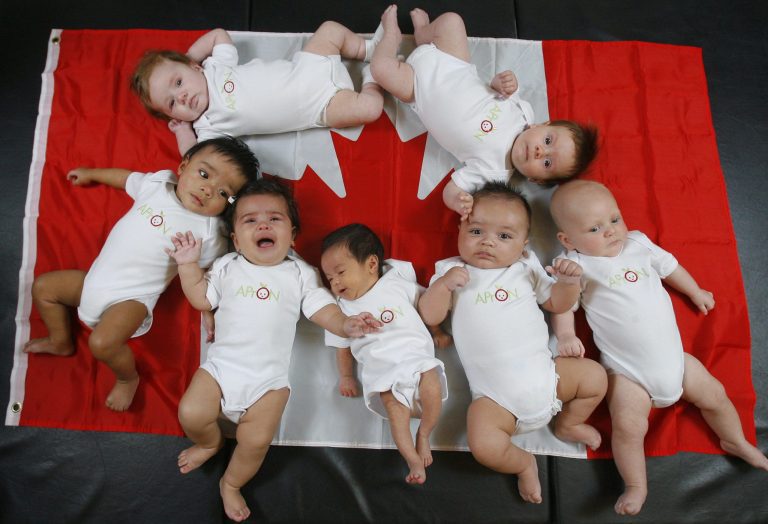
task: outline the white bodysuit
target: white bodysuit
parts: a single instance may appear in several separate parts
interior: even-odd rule
[[[464,266],[470,274],[468,285],[453,291],[451,320],[455,345],[470,386],[473,398],[486,397],[508,410],[518,419],[516,434],[532,431],[545,425],[563,407],[556,390],[558,378],[551,352],[548,348],[549,335],[546,322],[539,305],[549,299],[554,279],[547,274],[534,253],[530,252],[509,267],[494,269],[482,269],[465,264],[458,256],[436,262],[436,272],[431,282],[444,275],[453,267]]]
[[[643,386],[649,394],[655,407],[666,407],[676,402],[682,394],[682,386],[684,365],[683,348],[671,300],[661,281],[678,267],[678,263],[674,256],[657,246],[639,231],[631,231],[621,253],[614,257],[592,257],[571,250],[566,256],[580,264],[583,269],[581,302],[597,346],[601,353],[601,362],[609,372],[624,375]]]
[[[222,392],[221,406],[223,415],[237,423],[244,412],[267,392],[289,386],[289,369],[297,322],[301,311],[308,318],[327,305],[335,303],[331,294],[323,287],[317,270],[302,260],[290,256],[276,266],[260,266],[252,264],[236,253],[228,253],[214,262],[213,266],[206,276],[208,284],[206,296],[212,308],[218,308],[215,314],[216,330],[215,342],[210,346],[206,361],[200,366],[214,377]]]
[[[212,55],[202,63],[208,86],[209,106],[193,125],[199,141],[226,135],[237,136],[288,132],[325,126],[324,112],[331,98],[341,89],[353,89],[351,78],[338,55],[326,56],[297,51],[292,60],[269,60],[255,59],[239,66],[237,49],[232,44],[219,44],[213,47]]]
[[[171,239],[178,232],[192,231],[196,238],[201,238],[203,242],[202,256],[199,263],[201,267],[206,267],[227,250],[227,239],[223,234],[221,220],[217,217],[208,217],[194,213],[184,208],[175,193],[177,179],[174,173],[169,170],[149,174],[133,173],[127,178],[125,190],[135,200],[131,208],[112,228],[104,245],[85,277],[78,315],[85,324],[92,327],[99,322],[104,311],[112,305],[128,300],[135,300],[145,305],[148,313],[143,323],[132,336],[140,336],[148,331],[152,322],[152,311],[159,297],[177,273],[177,264],[163,249],[173,247]]]
[[[383,267],[385,273],[370,290],[356,300],[336,299],[344,314],[353,315],[369,311],[383,323],[379,331],[354,339],[345,339],[326,331],[326,345],[341,348],[351,347],[352,353],[361,368],[361,379],[366,406],[381,417],[388,418],[379,393],[391,390],[398,401],[410,409],[414,415],[420,415],[421,407],[418,391],[421,373],[435,368],[440,378],[443,401],[447,399],[447,383],[443,363],[434,357],[434,343],[415,306],[423,290],[416,281],[416,275],[411,263],[397,260],[386,260]]]
[[[475,65],[461,60],[440,50],[431,43],[418,47],[406,60],[414,69],[414,101],[411,105],[428,131],[442,147],[455,156],[464,166],[453,173],[452,179],[463,191],[472,192],[488,181],[507,181],[512,171],[509,155],[515,138],[535,121],[531,105],[515,94],[505,99],[478,76]]]

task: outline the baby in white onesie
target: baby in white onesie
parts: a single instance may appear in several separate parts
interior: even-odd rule
[[[443,362],[434,357],[433,338],[415,308],[423,288],[416,281],[415,271],[410,263],[396,260],[383,260],[383,244],[372,230],[362,224],[350,224],[331,233],[323,240],[321,266],[342,311],[349,315],[371,310],[383,324],[380,330],[360,338],[348,340],[326,332],[326,345],[336,347],[341,380],[354,378],[354,359],[360,364],[364,399],[368,408],[379,416],[389,419],[393,438],[410,470],[405,480],[410,483],[423,484],[426,479],[425,468],[433,462],[429,439],[439,417],[442,403],[447,397],[447,385]],[[414,444],[409,422],[412,416],[421,419]]]
[[[226,218],[236,251],[219,258],[207,274],[197,264],[201,250],[201,242],[190,232],[178,234],[174,241],[175,250],[168,253],[177,261],[183,290],[191,304],[201,311],[216,308],[216,339],[209,350],[207,360],[195,374],[179,405],[179,419],[187,435],[195,444],[179,454],[178,463],[181,473],[188,473],[216,454],[223,444],[223,436],[216,421],[220,413],[237,424],[237,445],[219,485],[227,517],[237,521],[245,520],[251,514],[239,489],[257,473],[276,430],[289,396],[288,374],[297,321],[301,312],[312,321],[339,336],[358,337],[375,330],[379,323],[368,312],[348,317],[341,311],[331,295],[323,286],[317,270],[296,257],[288,255],[300,226],[296,205],[288,188],[277,180],[261,179],[242,188]]]
[[[182,154],[196,141],[223,135],[237,136],[280,133],[319,127],[350,127],[377,121],[383,108],[383,97],[367,66],[363,71],[363,84],[360,92],[355,92],[349,73],[341,62],[342,58],[370,61],[373,51],[381,35],[380,29],[371,40],[366,40],[336,22],[327,21],[320,26],[302,49],[289,60],[264,60],[257,58],[245,64],[238,64],[238,53],[228,33],[222,29],[215,29],[199,38],[184,55],[174,51],[148,51],[137,66],[132,79],[132,88],[152,115],[168,120]]]
[[[528,502],[540,503],[542,499],[535,457],[511,443],[511,435],[534,430],[547,424],[556,413],[554,433],[563,440],[581,442],[596,450],[602,440],[597,430],[584,422],[606,394],[606,374],[598,363],[588,359],[557,358],[553,361],[548,345],[548,329],[540,307],[552,312],[565,312],[577,302],[581,267],[570,260],[558,259],[545,272],[534,253],[526,249],[530,224],[530,208],[522,196],[501,182],[489,182],[474,194],[474,207],[468,218],[460,222],[458,244],[459,256],[437,262],[435,274],[417,306],[427,324],[440,323],[450,312],[455,345],[468,379],[473,399],[467,414],[467,436],[470,450],[479,462],[495,471],[517,474],[520,495]]]
[[[400,62],[396,54],[402,38],[397,20],[397,8],[392,4],[382,15],[383,36],[374,53],[371,65],[373,76],[380,85],[398,99],[411,105],[428,131],[440,145],[465,165],[455,171],[443,194],[446,205],[466,218],[472,207],[471,194],[489,180],[505,182],[515,172],[537,183],[552,183],[572,177],[585,169],[596,153],[596,129],[569,121],[562,120],[535,124],[531,106],[516,94],[518,83],[513,72],[507,70],[496,75],[489,85],[479,77],[475,66],[470,63],[470,53],[465,26],[460,16],[454,13],[445,13],[430,23],[427,13],[420,9],[411,10],[415,42],[419,47],[409,56],[406,65]]]
[[[160,295],[176,275],[177,266],[164,252],[177,232],[192,231],[201,239],[203,250],[199,263],[206,267],[217,257],[226,252],[227,245],[219,216],[228,205],[228,201],[248,180],[257,178],[259,164],[246,145],[239,140],[228,137],[200,143],[188,151],[175,173],[170,170],[147,174],[136,173],[123,169],[98,169],[76,168],[66,176],[76,186],[100,183],[124,190],[135,200],[131,208],[112,228],[101,251],[87,272],[80,270],[53,271],[39,276],[33,284],[33,300],[49,332],[49,337],[28,341],[24,352],[68,355],[75,352],[67,307],[77,307],[80,319],[93,330],[87,343],[95,358],[105,363],[115,373],[116,381],[106,400],[106,407],[122,412],[129,408],[140,382],[132,352],[126,342],[147,332],[152,324],[152,311]]]
[[[558,238],[568,251],[566,257],[582,266],[581,303],[601,356],[601,361],[608,370],[609,391],[607,398],[612,421],[612,449],[617,466],[625,484],[625,490],[614,505],[616,513],[634,515],[640,511],[647,495],[647,483],[643,443],[647,429],[647,420],[651,407],[665,408],[682,398],[702,409],[707,422],[717,435],[724,451],[740,457],[753,466],[768,470],[768,459],[745,439],[737,411],[724,392],[722,384],[709,373],[699,360],[684,352],[671,301],[662,284],[662,280],[687,296],[705,316],[715,305],[712,293],[702,289],[672,255],[654,244],[647,236],[638,231],[628,232],[615,199],[604,185],[589,181],[573,181],[560,186],[552,196],[551,211],[559,229]],[[552,317],[560,354],[577,356],[584,353],[583,345],[575,335],[573,313],[569,311]]]

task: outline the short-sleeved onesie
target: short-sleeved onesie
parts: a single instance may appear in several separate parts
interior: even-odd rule
[[[415,271],[409,262],[388,259],[383,266],[384,274],[370,290],[356,300],[336,299],[344,314],[354,315],[369,311],[383,323],[379,331],[354,339],[341,338],[326,331],[326,345],[343,348],[350,347],[354,357],[360,365],[364,399],[367,407],[375,413],[387,419],[387,413],[379,394],[391,390],[396,399],[411,410],[414,415],[421,415],[421,406],[418,389],[421,373],[434,369],[438,372],[442,388],[442,401],[447,399],[447,383],[443,363],[434,356],[434,343],[415,306],[423,290],[416,281]]]
[[[342,63],[339,55],[327,56],[298,51],[291,60],[269,60],[255,59],[239,66],[237,49],[232,44],[217,44],[214,48],[211,56],[202,63],[208,86],[209,107],[193,125],[199,141],[225,135],[237,136],[288,132],[324,126],[326,107],[333,96],[341,89],[354,89],[348,72]]]
[[[132,173],[126,181],[126,193],[135,199],[132,208],[113,226],[101,251],[86,275],[78,312],[79,317],[86,325],[95,326],[106,309],[117,303],[129,300],[135,300],[145,305],[148,313],[143,323],[132,336],[140,336],[148,331],[152,323],[152,311],[159,297],[177,273],[177,264],[163,249],[173,247],[171,239],[178,232],[192,231],[196,238],[202,238],[203,246],[200,267],[207,267],[217,257],[226,252],[227,240],[223,234],[221,220],[217,217],[208,217],[197,214],[184,208],[175,193],[177,181],[175,174],[168,170],[150,174]]]
[[[552,355],[548,348],[548,328],[539,305],[549,299],[554,279],[547,275],[534,253],[530,252],[508,267],[493,269],[482,269],[466,264],[458,256],[437,262],[432,282],[444,275],[453,267],[462,266],[468,270],[470,279],[467,285],[453,292],[451,320],[455,345],[470,386],[473,398],[487,397],[509,411],[518,419],[516,434],[532,431],[545,425],[563,406],[557,395],[557,376]]]
[[[678,267],[678,263],[674,256],[657,246],[640,231],[631,231],[621,253],[614,257],[592,257],[571,250],[566,256],[580,264],[583,269],[581,303],[601,354],[601,362],[610,373],[622,374],[644,387],[650,395],[655,407],[665,407],[674,403],[681,397],[684,365],[683,348],[671,300],[661,281]]]
[[[414,71],[414,101],[411,105],[428,131],[442,147],[455,156],[464,166],[454,172],[452,178],[459,188],[471,193],[488,181],[507,181],[512,171],[509,156],[514,139],[524,130],[535,122],[531,105],[516,94],[504,99],[479,77],[475,66],[440,50],[432,44],[425,44],[418,47],[407,59]]]
[[[301,311],[308,318],[327,305],[335,303],[332,295],[323,287],[317,270],[299,258],[290,257],[276,266],[260,266],[252,264],[236,253],[228,253],[214,262],[206,277],[208,283],[207,298],[213,308],[218,308],[215,314],[216,339],[209,349],[207,359],[201,366],[217,381],[222,392],[221,406],[224,416],[237,423],[244,412],[267,392],[289,386],[289,368],[297,321]]]

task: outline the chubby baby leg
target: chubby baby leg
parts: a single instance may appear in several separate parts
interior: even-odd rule
[[[237,443],[227,468],[220,481],[220,491],[226,515],[238,523],[250,517],[250,511],[240,491],[243,486],[256,475],[262,464],[277,429],[289,397],[288,387],[277,390],[269,391],[252,405],[241,418],[236,433]]]
[[[424,460],[415,447],[410,428],[410,420],[411,416],[410,409],[401,403],[396,399],[391,391],[380,392],[382,402],[387,412],[393,439],[401,455],[405,460],[409,468],[409,472],[405,479],[407,483],[416,484],[423,484],[426,480],[426,473]]]
[[[348,89],[340,90],[332,97],[327,106],[325,116],[326,126],[338,128],[352,127],[374,122],[380,117],[383,109],[383,95],[380,87],[374,83],[365,83],[359,93]]]
[[[413,101],[414,92],[414,73],[412,67],[408,64],[400,61],[397,56],[398,50],[402,40],[402,35],[397,20],[397,5],[391,5],[383,12],[382,19],[383,35],[374,52],[371,62],[371,72],[376,82],[384,89],[401,101],[408,103]]]
[[[186,474],[198,468],[217,453],[223,444],[223,438],[217,422],[222,394],[217,382],[208,372],[199,368],[195,373],[189,386],[182,398],[179,405],[178,414],[179,420],[186,435],[195,444],[179,453],[177,462],[181,473]]]
[[[607,396],[612,425],[612,449],[616,465],[625,485],[624,491],[614,506],[616,513],[622,515],[634,515],[640,512],[647,496],[647,481],[644,448],[644,439],[648,429],[648,417],[651,406],[651,399],[643,387],[622,375],[610,374],[608,378],[608,389]]]
[[[470,55],[465,25],[461,16],[453,12],[444,13],[430,23],[427,13],[416,7],[410,14],[414,28],[414,38],[417,45],[433,43],[437,48],[466,62],[470,61]]]
[[[321,24],[310,38],[303,48],[303,51],[326,56],[340,55],[344,58],[362,60],[366,55],[366,50],[365,39],[360,36],[341,24],[333,21],[326,21]]]
[[[723,450],[730,454],[741,458],[751,465],[764,470],[768,470],[768,458],[757,448],[745,439],[738,413],[728,397],[722,384],[714,377],[708,371],[698,359],[686,353],[685,357],[683,387],[683,399],[697,406],[701,411],[703,418],[720,439],[720,444]]]
[[[557,357],[555,361],[556,371],[560,378],[557,387],[557,396],[563,403],[562,412],[555,418],[555,434],[562,440],[574,442],[580,442],[595,450],[601,445],[601,437],[598,431],[585,422],[604,397],[607,389],[607,377],[604,368],[598,363],[590,359],[567,357]]]
[[[467,416],[467,433],[470,450],[477,461],[489,468],[502,473],[518,475],[518,487],[521,498],[527,502],[536,503],[542,502],[540,481],[535,457],[526,451],[513,445],[510,440],[516,429],[516,419],[514,415],[490,399],[482,396],[471,403]]]
[[[86,272],[77,270],[66,270],[46,273],[36,278],[32,287],[32,296],[36,307],[48,331],[48,337],[31,340],[25,344],[23,351],[27,353],[45,353],[63,356],[71,355],[76,350],[72,340],[71,325],[71,308],[79,306],[84,279]]]

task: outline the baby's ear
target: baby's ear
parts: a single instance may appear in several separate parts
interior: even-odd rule
[[[378,274],[379,267],[381,262],[376,255],[370,255],[367,260],[366,264],[369,270],[373,273]]]
[[[557,238],[562,245],[567,249],[570,250],[574,250],[575,248],[568,238],[566,234],[564,232],[560,231],[557,234]]]

